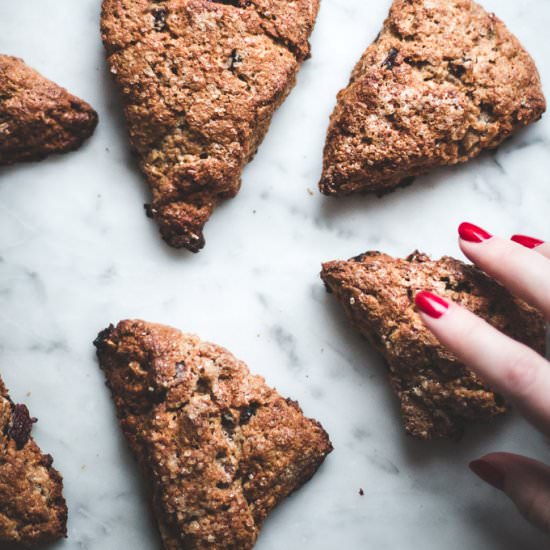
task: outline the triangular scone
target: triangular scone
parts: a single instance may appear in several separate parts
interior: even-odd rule
[[[102,35],[111,71],[121,92],[128,124],[131,144],[139,156],[141,168],[152,190],[152,204],[147,206],[147,212],[158,224],[164,240],[173,247],[184,247],[195,252],[204,246],[203,227],[220,200],[236,196],[239,189],[242,170],[254,155],[268,128],[272,115],[293,87],[298,69],[309,53],[308,39],[313,28],[319,4],[317,0],[121,0],[103,0]]]
[[[396,259],[378,252],[369,252],[348,261],[335,261],[324,264],[321,277],[327,288],[342,304],[355,326],[383,356],[389,368],[391,384],[401,403],[401,410],[407,434],[423,439],[460,436],[464,426],[468,421],[489,419],[507,411],[502,398],[494,393],[476,376],[443,347],[425,326],[415,308],[414,297],[418,291],[430,290],[469,309],[503,332],[542,353],[545,348],[545,322],[540,314],[476,268],[449,257],[434,261],[417,252],[405,259]]]
[[[0,543],[18,543],[25,547],[33,546],[53,541],[66,536],[67,508],[62,493],[63,484],[61,476],[52,466],[52,456],[42,454],[38,446],[31,437],[32,424],[37,420],[30,417],[27,407],[21,404],[17,405],[12,402],[3,383],[0,378]]]
[[[77,149],[93,133],[98,121],[97,114],[90,105],[44,77],[28,66],[19,58],[4,55],[0,55],[0,165],[8,165],[16,162],[40,160],[51,154],[68,152]]]
[[[320,188],[326,195],[342,195],[358,192],[383,193],[411,181],[413,177],[439,166],[464,162],[478,155],[482,150],[494,148],[519,129],[540,118],[546,107],[538,72],[531,57],[500,20],[470,0],[394,0],[390,13],[378,38],[366,51],[354,70],[348,87],[339,93],[337,106],[331,117],[324,154],[324,165]]]
[[[319,423],[304,417],[297,403],[283,398],[260,377],[249,374],[247,366],[224,349],[169,327],[138,321],[122,321],[116,328],[111,326],[100,333],[95,343],[100,364],[112,392],[121,426],[145,474],[151,481],[155,511],[164,545],[167,550],[247,550],[253,547],[262,523],[272,508],[311,478],[332,448],[327,435]]]

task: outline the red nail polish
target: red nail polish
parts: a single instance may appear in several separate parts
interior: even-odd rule
[[[438,319],[448,310],[449,306],[448,302],[440,297],[430,292],[422,291],[415,295],[415,304],[422,312],[433,318]]]
[[[516,234],[511,237],[511,240],[527,248],[533,249],[545,243],[543,241],[536,238],[524,235],[520,235]]]
[[[493,236],[483,229],[475,225],[468,222],[462,222],[459,227],[458,230],[460,238],[468,242],[475,243],[480,243],[489,239]]]
[[[469,467],[471,471],[485,482],[497,489],[502,491],[504,489],[505,477],[504,473],[498,466],[482,459],[480,460],[476,460],[470,463]]]

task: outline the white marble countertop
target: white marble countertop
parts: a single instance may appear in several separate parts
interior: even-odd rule
[[[22,57],[32,66],[93,104],[101,116],[95,136],[79,152],[34,164],[21,165],[0,171],[0,370],[15,400],[25,402],[39,419],[33,434],[63,475],[70,514],[68,539],[50,550],[149,550],[160,546],[149,512],[146,491],[115,421],[114,411],[91,345],[98,330],[123,318],[134,317],[170,324],[227,347],[284,394],[299,400],[306,413],[322,421],[336,448],[316,477],[272,514],[257,545],[258,550],[305,549],[535,550],[548,547],[548,540],[525,523],[502,495],[479,482],[467,469],[468,460],[492,450],[517,451],[550,462],[550,443],[514,414],[494,425],[471,428],[461,443],[421,443],[405,438],[381,361],[349,326],[339,305],[326,294],[318,276],[321,261],[349,257],[374,247],[401,256],[416,248],[435,255],[458,255],[456,225],[468,219],[504,235],[517,231],[549,238],[550,186],[550,116],[498,149],[467,165],[430,174],[411,187],[382,198],[325,199],[317,191],[324,136],[337,91],[346,84],[353,64],[378,32],[391,0],[324,0],[312,41],[313,58],[305,64],[293,93],[278,112],[263,146],[245,173],[239,197],[218,208],[206,228],[207,247],[198,255],[170,249],[160,241],[155,225],[145,217],[142,206],[149,195],[129,153],[119,105],[104,64],[98,29],[100,0],[4,0],[0,2],[0,51]],[[549,0],[482,0],[516,32],[538,63],[548,93],[550,89]]]

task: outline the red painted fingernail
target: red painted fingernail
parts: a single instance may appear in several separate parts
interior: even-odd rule
[[[422,312],[433,318],[438,319],[448,310],[449,306],[448,302],[440,297],[428,291],[421,291],[415,295],[415,303]]]
[[[471,471],[485,482],[497,489],[502,491],[504,489],[505,477],[504,471],[495,465],[482,459],[473,461],[468,465]]]
[[[543,241],[536,238],[524,235],[520,235],[516,234],[511,237],[511,240],[527,248],[533,249],[545,243]]]
[[[468,242],[475,243],[480,243],[489,239],[493,236],[483,229],[475,225],[468,222],[462,222],[459,227],[458,230],[460,238]]]

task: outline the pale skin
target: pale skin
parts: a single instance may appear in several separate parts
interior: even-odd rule
[[[499,332],[480,318],[456,304],[444,302],[437,314],[423,311],[419,308],[423,321],[439,340],[492,387],[506,397],[511,404],[534,426],[544,434],[550,437],[550,363],[536,352]],[[550,243],[540,243],[530,249],[508,239],[486,234],[477,243],[460,238],[459,243],[464,254],[481,269],[499,281],[513,293],[541,311],[550,322]],[[471,469],[484,480],[501,490],[513,501],[524,517],[541,529],[550,532],[550,466],[526,457],[508,453],[496,452],[482,457],[471,464]]]

